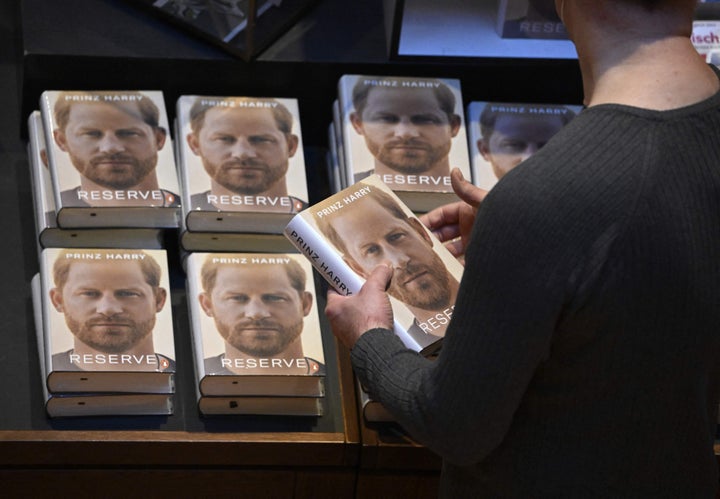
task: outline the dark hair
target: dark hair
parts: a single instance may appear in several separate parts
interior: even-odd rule
[[[363,113],[370,91],[376,88],[380,89],[385,88],[397,88],[382,85],[383,82],[417,82],[418,78],[396,77],[361,77],[354,86],[352,92],[352,100],[355,111],[360,115]],[[437,79],[428,79],[423,81],[435,84],[431,89],[436,97],[439,108],[447,115],[449,122],[454,118],[456,101],[455,96],[449,87],[444,83]],[[411,92],[416,87],[402,87]],[[424,89],[428,87],[420,87]]]

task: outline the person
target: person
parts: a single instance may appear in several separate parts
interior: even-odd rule
[[[151,254],[140,250],[98,249],[89,250],[75,249],[61,249],[53,263],[52,274],[54,287],[49,290],[50,301],[55,309],[64,315],[65,324],[73,337],[73,347],[66,351],[53,353],[53,370],[82,370],[165,371],[174,372],[175,360],[155,351],[153,333],[156,323],[156,316],[163,308],[167,299],[167,290],[161,286],[161,267]]]
[[[690,40],[695,0],[557,0],[556,7],[578,52],[586,108],[534,155],[505,176],[487,195],[453,172],[453,183],[462,201],[428,213],[422,220],[466,259],[455,309],[438,357],[431,362],[402,347],[390,331],[392,313],[384,290],[393,273],[388,263],[377,266],[359,293],[348,298],[330,291],[325,311],[335,335],[350,349],[353,367],[364,387],[419,441],[443,457],[440,490],[441,497],[546,498],[563,497],[714,498],[718,487],[718,464],[713,451],[720,396],[720,258],[720,140],[720,75],[699,58]]]
[[[199,156],[211,183],[211,189],[191,195],[191,208],[214,211],[263,211],[297,213],[307,207],[307,201],[288,194],[287,176],[290,160],[298,151],[299,137],[292,132],[293,116],[284,104],[275,99],[239,98],[217,98],[197,97],[189,112],[190,132],[186,137],[188,145],[194,154]]]
[[[371,79],[359,78],[352,90],[353,109],[349,117],[353,129],[363,137],[367,149],[374,157],[374,169],[357,172],[353,180],[358,181],[370,174],[377,173],[389,186],[406,185],[408,181],[398,178],[412,175],[421,175],[434,180],[422,183],[423,190],[449,190],[450,154],[453,139],[461,131],[462,119],[456,112],[456,98],[449,86],[437,79],[423,79],[419,87],[417,78],[375,77]]]
[[[322,374],[326,371],[323,363],[304,354],[302,340],[305,319],[311,312],[314,301],[314,295],[306,290],[307,275],[301,265],[289,256],[268,256],[264,258],[240,257],[234,254],[208,254],[201,268],[202,292],[197,296],[202,309],[214,322],[217,331],[224,340],[226,350],[222,354],[205,358],[205,374]],[[283,359],[282,365],[271,360]]]
[[[91,207],[114,206],[151,206],[180,207],[180,198],[176,193],[160,188],[157,172],[158,152],[164,147],[168,133],[160,124],[160,110],[150,97],[135,91],[116,92],[102,91],[63,91],[58,94],[53,108],[55,125],[53,136],[59,150],[65,152],[80,175],[80,185],[60,192],[63,206]]]
[[[480,136],[476,143],[477,149],[482,157],[490,166],[494,175],[498,180],[513,168],[539,150],[546,142],[577,114],[567,106],[534,104],[513,104],[489,102],[483,108],[478,120]]]
[[[367,278],[375,266],[384,261],[390,262],[394,270],[394,275],[387,292],[408,307],[414,318],[412,325],[407,329],[409,334],[423,344],[443,337],[453,311],[459,285],[458,279],[453,275],[434,248],[433,240],[418,218],[407,215],[391,196],[380,190],[371,188],[368,193],[354,201],[352,210],[346,209],[319,216],[317,212],[312,212],[318,228],[343,255],[343,259],[360,277]]]

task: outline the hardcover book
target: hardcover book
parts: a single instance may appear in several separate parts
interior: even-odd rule
[[[509,171],[536,152],[558,131],[580,112],[583,106],[527,103],[513,103],[474,101],[469,103],[467,112],[469,144],[474,184],[488,191]]]
[[[384,406],[379,402],[371,398],[358,379],[356,382],[356,388],[360,410],[363,420],[368,423],[379,423],[396,422],[396,420]]]
[[[302,255],[287,253],[203,253],[195,252],[186,257],[188,301],[195,366],[201,396],[261,396],[322,397],[324,393],[325,365],[312,268]]]
[[[167,255],[165,250],[143,249],[45,248],[40,257],[47,385],[50,393],[69,392],[85,393],[118,392],[147,393],[173,393],[176,368],[172,317],[170,303]]]
[[[703,59],[710,63],[717,65],[720,60],[720,20],[697,20],[693,22],[693,28],[691,38],[693,45]]]
[[[458,79],[354,75],[343,75],[338,82],[338,97],[342,122],[342,137],[348,186],[371,174],[376,174],[415,212],[424,212],[443,204],[458,200],[450,184],[450,170],[455,167],[459,168],[467,178],[472,179],[467,143],[461,87]]]
[[[162,91],[44,91],[39,99],[43,121],[58,224],[62,228],[176,228],[180,209],[179,191],[172,144]]]
[[[307,206],[308,194],[298,104],[296,99],[242,97],[217,97],[184,95],[177,100],[177,117],[179,169],[183,192],[183,215],[186,229],[191,232],[233,232],[282,234],[282,229],[293,215]]]
[[[568,39],[568,35],[564,25],[557,14],[554,0],[499,0],[497,20],[497,32],[503,38],[510,38],[559,40]]]
[[[223,415],[262,415],[285,416],[319,416],[323,415],[322,399],[314,397],[296,397],[292,396],[282,397],[232,396],[200,396],[198,400],[198,408],[201,414],[206,416]]]
[[[28,130],[29,134],[28,151],[31,184],[34,206],[36,231],[40,248],[49,247],[96,247],[161,248],[163,241],[162,229],[62,229],[57,226],[52,184],[48,167],[45,138],[40,111],[35,111],[28,117]]]
[[[40,273],[34,275],[31,281],[31,291],[34,320],[42,382],[42,388],[46,412],[49,417],[107,416],[142,415],[169,415],[173,413],[173,394],[167,394],[125,393],[121,394],[97,393],[80,394],[76,393],[60,393],[50,394],[46,383],[47,375],[43,329],[42,294],[40,278]]]
[[[285,230],[285,234],[328,282],[340,293],[346,295],[357,293],[372,269],[380,263],[389,261],[394,266],[394,273],[388,289],[395,317],[394,331],[407,347],[426,355],[431,355],[439,348],[452,314],[463,267],[386,184],[376,175],[372,175],[310,207],[294,217]]]

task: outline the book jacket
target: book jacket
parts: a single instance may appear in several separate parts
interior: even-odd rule
[[[174,375],[176,370],[172,316],[170,303],[167,255],[165,250],[62,248],[46,248],[41,253],[40,262],[42,289],[45,360],[48,372],[47,383],[50,392],[129,392],[174,393]]]
[[[339,292],[346,295],[357,293],[371,271],[380,263],[390,262],[395,269],[388,289],[395,317],[394,331],[407,347],[428,355],[434,353],[439,347],[452,314],[463,267],[388,186],[376,175],[372,175],[310,207],[294,217],[285,230],[285,234],[328,282]]]
[[[282,229],[293,214],[307,207],[308,193],[298,104],[296,99],[243,97],[220,97],[185,95],[177,100],[177,128],[180,177],[183,189],[185,225],[189,231],[242,232],[282,233]]]
[[[204,396],[235,396],[239,395],[320,397],[324,395],[325,362],[312,267],[302,255],[295,253],[207,253],[193,252],[186,257],[188,301],[195,366],[200,392]]]
[[[162,91],[57,91],[49,90],[41,93],[40,104],[47,147],[47,153],[59,226],[63,228],[98,227],[113,227],[176,228],[180,204],[179,188],[167,115]]]
[[[467,115],[468,123],[468,137],[473,173],[474,184],[486,190],[490,189],[508,172],[536,152],[556,133],[581,111],[582,106],[576,105],[472,101],[468,105]]]
[[[471,179],[471,173],[466,134],[461,86],[459,79],[356,75],[347,74],[341,77],[338,83],[338,98],[340,109],[341,129],[347,185],[352,184],[373,173],[378,175],[415,212],[428,211],[436,206],[457,200],[450,183],[450,170],[458,167],[466,178]]]

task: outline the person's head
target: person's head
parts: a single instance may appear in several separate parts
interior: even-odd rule
[[[372,187],[370,193],[354,201],[351,209],[342,209],[327,216],[315,217],[318,227],[343,255],[349,266],[361,276],[367,277],[378,264],[388,261],[395,270],[387,293],[408,305],[425,310],[437,310],[449,305],[451,297],[450,285],[451,277],[443,262],[433,248],[433,242],[420,221],[416,218],[407,215],[391,196]]]
[[[196,100],[189,111],[190,132],[187,137],[188,144],[192,151],[201,158],[205,171],[218,184],[235,193],[250,195],[261,194],[284,180],[289,166],[289,159],[298,151],[299,137],[292,133],[293,117],[285,105],[275,99],[237,98],[211,98],[201,97]]]
[[[314,296],[306,290],[306,273],[300,264],[292,258],[287,258],[281,263],[258,263],[249,258],[243,260],[232,254],[211,254],[206,259],[201,270],[202,291],[199,296],[201,306],[207,315],[213,318],[217,330],[227,343],[247,355],[255,357],[268,357],[280,355],[292,344],[298,341],[303,330],[304,318],[311,312]]]
[[[484,159],[489,162],[495,175],[498,179],[544,146],[546,142],[575,116],[575,112],[565,106],[549,105],[487,103],[480,115],[478,122],[480,137],[477,142],[478,150]]]
[[[455,111],[456,99],[450,88],[444,83],[435,79],[424,81],[427,85],[422,87],[410,86],[418,79],[385,77],[387,78],[359,79],[352,91],[353,111],[349,117],[353,127],[364,138],[367,148],[377,161],[400,173],[409,174],[426,172],[449,155],[453,139],[460,130],[461,118]]]
[[[159,109],[150,98],[138,92],[80,91],[63,91],[58,94],[54,109],[56,128],[53,132],[56,143],[61,150],[67,153],[73,165],[82,176],[103,187],[116,190],[124,190],[138,184],[156,170],[158,152],[164,145],[168,133],[159,123],[160,116]]]
[[[64,314],[66,325],[76,339],[96,350],[107,353],[120,353],[130,350],[151,335],[156,321],[156,314],[164,307],[167,291],[160,286],[161,268],[152,256],[143,251],[98,249],[91,252],[63,249],[58,255],[53,265],[52,274],[54,286],[50,291],[50,298],[57,311]],[[134,256],[136,260],[115,259],[119,252]],[[93,258],[80,258],[91,254]]]

